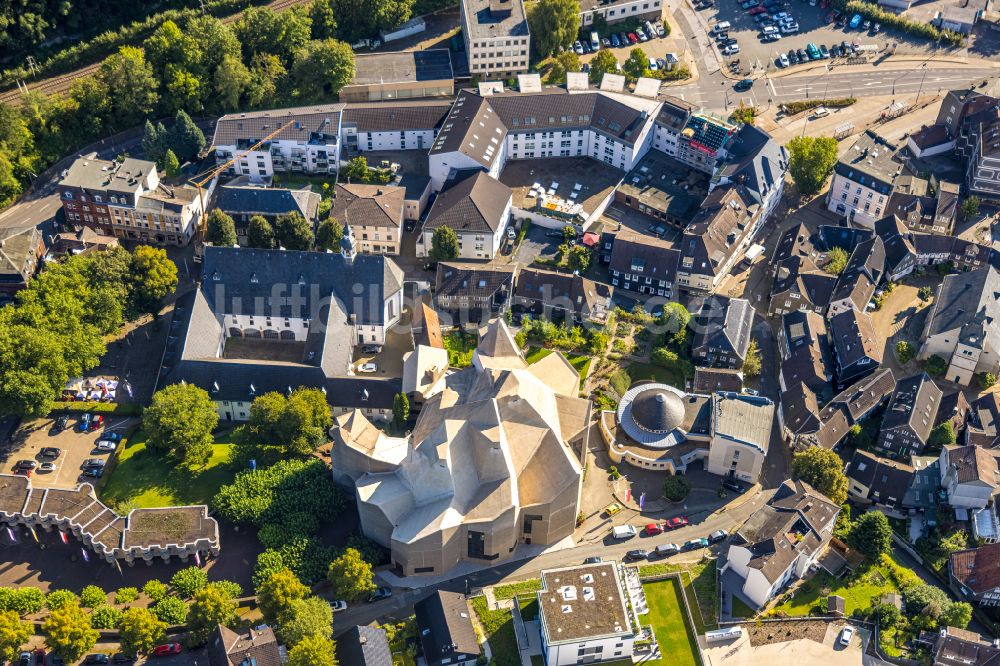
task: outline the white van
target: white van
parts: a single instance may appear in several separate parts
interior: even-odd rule
[[[637,532],[635,527],[631,525],[622,525],[620,526],[614,526],[612,530],[612,537],[616,540],[623,540],[632,538],[636,536]]]
[[[590,37],[591,44],[590,44],[593,51],[596,52],[600,49],[601,44],[598,32],[592,30]]]
[[[729,31],[731,28],[731,23],[728,21],[724,21],[717,23],[713,29],[713,32],[716,34],[723,32]]]

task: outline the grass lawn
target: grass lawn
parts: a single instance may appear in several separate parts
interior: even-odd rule
[[[747,618],[752,618],[756,616],[756,612],[739,599],[734,596],[732,600],[732,614],[734,617]]]
[[[130,502],[138,508],[208,504],[221,486],[231,481],[237,470],[227,462],[232,448],[228,433],[216,440],[211,458],[205,468],[192,473],[178,467],[163,455],[146,449],[146,437],[144,431],[138,429],[127,441],[100,492],[100,500],[112,505]]]
[[[676,370],[648,363],[640,363],[636,362],[629,365],[626,369],[629,376],[633,382],[644,380],[652,380],[670,385],[678,388],[684,390],[685,386],[683,373]]]
[[[463,368],[471,365],[472,354],[475,349],[477,343],[476,336],[470,333],[466,333],[459,331],[451,331],[444,336],[443,343],[445,348],[448,352],[449,358],[449,365],[455,368]]]
[[[563,353],[569,362],[579,374],[582,382],[586,376],[593,357],[583,355],[568,353]],[[525,359],[528,364],[532,364],[542,359],[551,354],[553,350],[532,346],[527,351],[525,355]]]
[[[694,565],[678,565],[663,563],[640,566],[640,576],[651,577],[676,572],[681,574],[685,594],[692,612],[698,634],[716,628],[717,591],[716,586],[716,560],[704,559]]]
[[[694,645],[695,638],[691,628],[685,620],[680,585],[674,578],[645,584],[643,586],[650,610],[648,614],[640,617],[640,621],[647,623],[652,627],[659,645],[661,656],[660,660],[645,662],[650,665],[695,666],[699,664]]]
[[[843,577],[839,579],[834,578],[824,571],[819,572],[800,586],[791,599],[773,609],[772,614],[782,612],[790,616],[800,616],[813,614],[814,609],[822,612],[821,602],[829,595],[838,595],[845,599],[845,611],[848,616],[856,609],[864,609],[869,607],[873,599],[878,599],[885,593],[898,591],[897,587],[888,574],[888,570],[883,564],[871,567],[854,578]]]
[[[509,610],[489,610],[485,596],[480,596],[472,599],[472,607],[478,618],[486,634],[486,638],[490,645],[494,663],[498,666],[521,666],[521,661],[516,639],[512,615]]]

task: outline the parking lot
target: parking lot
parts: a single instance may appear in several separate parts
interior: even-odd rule
[[[17,461],[32,460],[39,464],[46,462],[53,462],[55,469],[50,472],[41,472],[36,468],[31,475],[31,482],[34,487],[73,487],[81,481],[96,483],[96,478],[83,478],[81,474],[83,461],[94,457],[107,461],[112,452],[99,452],[95,450],[96,441],[106,432],[124,433],[132,420],[125,418],[105,418],[105,427],[95,431],[80,432],[76,429],[78,417],[70,417],[67,429],[57,433],[53,430],[53,419],[40,419],[27,423],[19,430],[12,443],[2,452],[4,473],[13,473]],[[47,446],[61,449],[58,457],[42,457],[39,451]]]
[[[877,34],[856,29],[852,30],[846,25],[841,28],[834,23],[826,23],[825,18],[831,10],[820,1],[814,6],[807,0],[787,0],[773,13],[786,12],[798,25],[798,32],[791,34],[782,34],[778,41],[767,43],[761,41],[761,25],[749,11],[741,7],[742,0],[716,0],[713,8],[698,10],[713,28],[718,22],[727,21],[733,26],[728,32],[730,38],[736,39],[740,53],[725,57],[730,62],[738,59],[742,73],[772,71],[779,68],[776,62],[779,53],[788,53],[790,48],[806,50],[807,43],[830,46],[846,41],[861,46],[875,46],[874,53],[868,56],[870,61],[893,50],[898,54],[930,54],[935,52],[935,45],[924,40],[914,40],[893,31],[883,29]],[[847,59],[842,57],[823,61],[834,65],[847,63]]]

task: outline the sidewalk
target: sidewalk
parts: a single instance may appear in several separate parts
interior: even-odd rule
[[[829,60],[816,61],[801,65],[796,65],[766,73],[767,78],[781,78],[797,75],[804,75],[828,69],[833,73],[864,73],[886,69],[909,69],[907,63],[926,63],[929,70],[946,68],[951,69],[957,66],[975,69],[986,67],[992,67],[1000,69],[1000,63],[991,59],[962,56],[934,56],[907,54],[889,56],[879,61],[858,65],[834,64]]]

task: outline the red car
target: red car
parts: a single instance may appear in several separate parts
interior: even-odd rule
[[[663,529],[660,525],[653,523],[646,525],[643,531],[648,536],[654,536],[662,533]]]
[[[635,44],[639,42],[639,40],[635,33],[631,32],[627,34],[629,41],[631,44]]]
[[[182,645],[174,643],[168,643],[170,644],[160,645],[153,649],[149,656],[152,657],[160,657],[178,654],[182,651]]]
[[[667,520],[663,525],[669,529],[676,529],[686,526],[690,523],[687,518],[682,516],[678,516]]]
[[[747,13],[751,15],[760,14],[766,12],[766,8],[758,5],[758,6],[751,8]]]
[[[89,425],[89,429],[92,431],[97,430],[103,426],[104,422],[104,417],[101,415],[94,415],[90,421]]]

